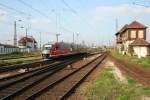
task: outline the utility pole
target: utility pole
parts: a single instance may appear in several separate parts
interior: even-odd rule
[[[17,36],[16,25],[16,21],[14,21],[14,46],[17,46]]]
[[[41,40],[42,42],[41,37],[41,31],[40,34],[40,51],[41,49]]]
[[[27,47],[27,27],[26,29],[26,49]]]
[[[82,40],[82,45],[84,49],[85,46],[85,42],[86,41]]]
[[[79,34],[77,32],[77,48],[78,50],[78,46],[79,40],[78,42]]]
[[[56,34],[56,41],[58,44],[58,38],[60,35],[61,34]]]
[[[118,32],[118,19],[116,17],[116,32]]]
[[[74,43],[75,45],[74,40],[74,34],[73,32],[73,36],[72,40],[73,38],[72,43],[72,49],[74,49]]]
[[[59,40],[58,40],[60,35],[62,35],[58,33],[60,33],[59,30],[60,32],[59,26],[60,28],[60,13],[58,13],[54,10],[56,9],[53,9],[52,12],[54,12],[56,16],[55,15],[56,19],[56,40],[57,44]]]
[[[73,46],[75,41],[74,40],[74,32],[73,35]]]

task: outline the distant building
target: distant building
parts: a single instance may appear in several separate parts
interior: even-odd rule
[[[27,36],[29,37],[22,37],[18,42],[19,47],[21,52],[31,52],[36,50],[37,48],[37,43],[35,39],[31,36]]]
[[[8,54],[16,52],[19,52],[19,47],[7,44],[0,44],[0,54]]]
[[[120,53],[126,54],[130,54],[131,52],[132,51],[133,51],[133,55],[137,55],[140,59],[140,57],[144,57],[148,55],[149,55],[149,45],[150,45],[146,40],[146,35],[147,35],[146,31],[147,27],[144,25],[136,21],[135,21],[130,24],[129,25],[127,24],[122,27],[120,31],[119,31],[115,34],[116,36],[116,45]]]

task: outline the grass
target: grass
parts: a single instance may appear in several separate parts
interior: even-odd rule
[[[0,55],[0,60],[6,60],[11,59],[24,58],[28,57],[39,56],[41,54],[39,52],[35,52],[27,53],[15,52],[16,53],[8,54]]]
[[[0,65],[7,65],[18,64],[30,62],[34,61],[41,58],[40,52],[36,52],[26,53],[21,53],[17,52],[17,53],[8,54],[2,55],[0,55]]]
[[[120,59],[123,59],[134,62],[141,65],[145,68],[150,69],[150,56],[142,58],[142,59],[137,58],[137,56],[131,56],[119,54],[119,52],[115,49],[113,50],[111,50],[111,52],[113,55],[114,56]]]
[[[8,65],[19,64],[33,62],[41,59],[41,57],[31,57],[33,58],[29,57],[31,58],[22,58],[18,59],[4,60],[0,60],[0,66],[3,65]]]
[[[85,95],[87,100],[141,100],[142,96],[147,96],[149,95],[150,97],[150,87],[146,87],[137,85],[136,81],[133,79],[129,77],[127,77],[128,83],[129,84],[125,84],[121,83],[115,79],[114,75],[113,75],[111,67],[107,68],[105,68],[104,71],[99,74],[97,78],[94,82],[94,83],[89,85],[85,87],[84,92],[87,94]]]

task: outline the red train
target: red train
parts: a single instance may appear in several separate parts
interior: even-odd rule
[[[43,58],[48,58],[52,56],[61,55],[70,53],[72,51],[72,47],[71,44],[66,43],[62,42],[58,42],[60,43],[48,44],[46,44],[43,46],[42,55]]]

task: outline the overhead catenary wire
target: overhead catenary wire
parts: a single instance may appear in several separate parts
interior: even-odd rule
[[[39,29],[33,28],[29,29],[36,32],[40,32],[49,34],[50,33],[51,34],[56,32],[49,32]],[[1,21],[0,25],[1,24],[5,24],[11,26],[15,25],[14,24],[14,23],[7,22],[5,21]],[[22,27],[22,25],[18,25],[15,27],[20,28]],[[55,34],[54,33],[54,35],[55,35]]]
[[[134,2],[131,4],[144,7],[149,8],[150,6],[142,4],[141,2]]]
[[[22,0],[16,0],[18,1],[24,5],[28,7],[41,15],[48,18],[50,17],[46,15],[46,14],[35,8],[31,5],[30,4],[25,2]]]
[[[8,6],[4,4],[0,3],[0,6],[4,7],[10,10],[12,10],[18,13],[26,15],[30,15],[22,11],[16,9]]]
[[[43,16],[49,18],[49,16],[48,16],[44,13],[35,8],[31,5],[30,4],[25,2],[22,0],[16,0],[18,1],[24,5],[38,13]],[[63,27],[62,25],[61,28]],[[65,29],[67,30],[66,27]]]
[[[27,15],[29,17],[30,16],[31,18],[31,15],[24,12],[16,9],[14,8],[1,3],[0,2],[0,6],[8,9],[16,12],[20,14]],[[0,21],[4,24],[6,24],[11,26],[12,25],[14,24],[6,22],[2,21],[4,22]],[[31,29],[34,30],[36,29]],[[38,30],[37,28],[36,31]],[[42,12],[41,14],[43,14]],[[22,1],[23,0],[21,0],[21,1]],[[33,7],[33,9],[34,9],[34,8]],[[40,13],[40,12],[39,11],[39,13]],[[48,16],[47,15],[47,17],[48,17]],[[19,27],[20,27],[20,26],[19,25]]]
[[[32,16],[30,14],[28,14],[22,11],[18,10],[12,7],[6,5],[1,3],[1,2],[0,5],[2,7],[9,9],[10,10],[14,11],[20,14],[27,15],[27,16]],[[28,8],[30,6],[31,9],[34,9],[34,11],[38,12],[38,13],[43,14],[44,14],[39,11],[35,9],[32,6],[28,5]],[[1,23],[5,24],[10,25],[10,26],[14,24],[6,22],[3,21],[3,22],[1,21]],[[69,30],[61,26],[60,28],[66,29],[65,30]],[[20,1],[25,4],[25,2],[22,2],[22,0],[17,0]],[[38,31],[38,29],[32,29],[32,30],[35,30]],[[46,33],[52,33],[52,32],[46,32]],[[46,15],[46,17],[49,17]],[[42,32],[44,32],[42,31]],[[27,3],[26,4],[27,4]],[[40,30],[41,31],[41,30]],[[70,31],[70,30],[69,31]]]
[[[8,6],[5,4],[0,3],[0,6],[8,9],[9,10],[15,11],[16,12],[22,15],[27,15],[29,18],[29,14],[20,10],[16,9],[12,7]],[[27,7],[32,9],[34,11],[42,15],[43,16],[50,18],[48,17],[50,16],[48,16],[44,13],[40,11],[37,9],[36,9],[29,4],[25,2],[22,0],[17,0],[21,3],[22,1],[22,4],[26,5]],[[46,33],[54,33],[55,35],[55,32],[47,32],[43,30],[31,28],[31,30],[38,32],[41,31],[39,32]],[[68,28],[63,27],[65,26],[60,25],[60,28],[64,30],[65,31],[70,32],[74,32],[70,30],[68,30]],[[4,24],[6,24],[12,26],[14,25],[12,23],[4,22],[3,23]],[[18,25],[17,25],[18,28],[23,27]]]
[[[78,12],[69,5],[65,0],[61,0],[64,5],[73,13],[77,16],[83,21],[84,21],[84,23],[88,25],[89,27],[90,25],[90,29],[95,33],[96,33],[96,31],[93,27],[88,21],[87,23],[87,20],[78,14]]]
[[[64,5],[69,8],[72,13],[73,11],[73,13],[78,15],[78,13],[68,4],[65,0],[61,0]]]

